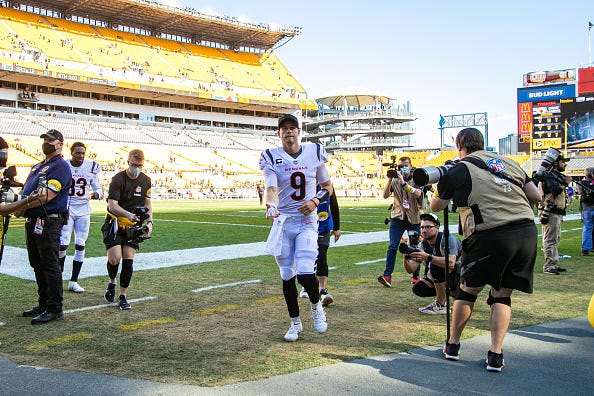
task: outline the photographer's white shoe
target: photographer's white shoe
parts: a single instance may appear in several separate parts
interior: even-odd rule
[[[84,288],[80,286],[77,282],[71,281],[69,281],[68,290],[77,293],[82,293],[86,290]]]

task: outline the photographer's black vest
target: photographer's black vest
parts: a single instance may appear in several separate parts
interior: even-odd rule
[[[482,161],[487,167],[498,168],[509,178],[513,180],[512,182],[489,171],[479,167],[468,161],[463,160],[459,162],[467,167],[471,178],[472,189],[468,197],[468,206],[459,208],[460,218],[464,237],[466,238],[475,232],[490,229],[512,223],[534,219],[534,214],[522,187],[527,177],[525,172],[512,160],[504,157],[500,157],[493,153],[482,150],[471,153],[468,157]]]

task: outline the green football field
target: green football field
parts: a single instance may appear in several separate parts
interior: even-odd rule
[[[445,337],[445,316],[420,314],[416,309],[432,300],[415,297],[410,290],[410,276],[404,273],[399,254],[392,289],[381,286],[375,278],[383,271],[387,242],[342,246],[340,241],[329,250],[330,290],[336,301],[327,310],[329,330],[321,335],[314,332],[307,299],[300,299],[301,315],[305,329],[296,343],[286,343],[282,337],[289,325],[277,267],[272,257],[262,256],[214,261],[195,264],[135,272],[128,295],[134,301],[132,311],[122,311],[102,301],[107,276],[81,279],[85,294],[64,293],[65,320],[34,327],[20,313],[36,304],[36,286],[33,282],[2,275],[0,318],[0,338],[3,354],[17,363],[163,381],[211,386],[256,379],[322,365],[381,354],[401,352],[420,346],[442,343]],[[155,225],[153,238],[143,242],[139,254],[165,251],[163,263],[172,262],[187,249],[264,242],[268,234],[269,222],[264,219],[264,209],[255,201],[154,201]],[[539,242],[534,294],[513,294],[512,328],[584,315],[593,289],[590,283],[592,258],[580,256],[581,224],[577,219],[564,222],[560,252],[573,257],[561,262],[568,272],[558,276],[542,274],[542,255]],[[389,200],[368,199],[361,201],[339,200],[341,208],[341,229],[344,235],[373,232],[389,232],[383,220],[388,214]],[[92,228],[87,244],[87,257],[101,257],[105,254],[99,231],[106,202],[95,202]],[[483,290],[463,337],[482,334],[488,330],[488,308]],[[9,246],[24,247],[23,220],[12,218],[7,240]]]

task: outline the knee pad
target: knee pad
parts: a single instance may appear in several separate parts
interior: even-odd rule
[[[85,250],[85,246],[77,245],[75,245],[74,260],[79,262],[83,262],[84,260]]]
[[[492,304],[497,304],[497,303],[506,305],[511,307],[511,297],[493,297],[491,293],[492,292],[489,292],[489,296],[486,302],[489,306],[492,306]]]
[[[462,290],[459,286],[456,292],[455,300],[460,300],[469,302],[473,303],[476,301],[477,297],[476,295],[473,295]]]
[[[120,286],[125,288],[129,287],[130,281],[132,277],[133,269],[133,260],[131,259],[123,259],[122,262],[122,269],[120,275]]]

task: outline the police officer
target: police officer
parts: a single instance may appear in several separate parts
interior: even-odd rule
[[[31,201],[24,209],[26,240],[29,261],[34,271],[38,289],[38,305],[22,313],[24,317],[32,317],[31,324],[40,324],[63,318],[62,302],[63,296],[62,274],[59,259],[60,236],[62,227],[67,221],[68,211],[68,194],[72,178],[70,168],[61,154],[64,143],[64,136],[58,131],[53,129],[39,136],[43,139],[42,150],[46,159],[33,166],[21,192],[27,196],[37,190],[39,197]],[[22,215],[22,210],[14,214]]]

